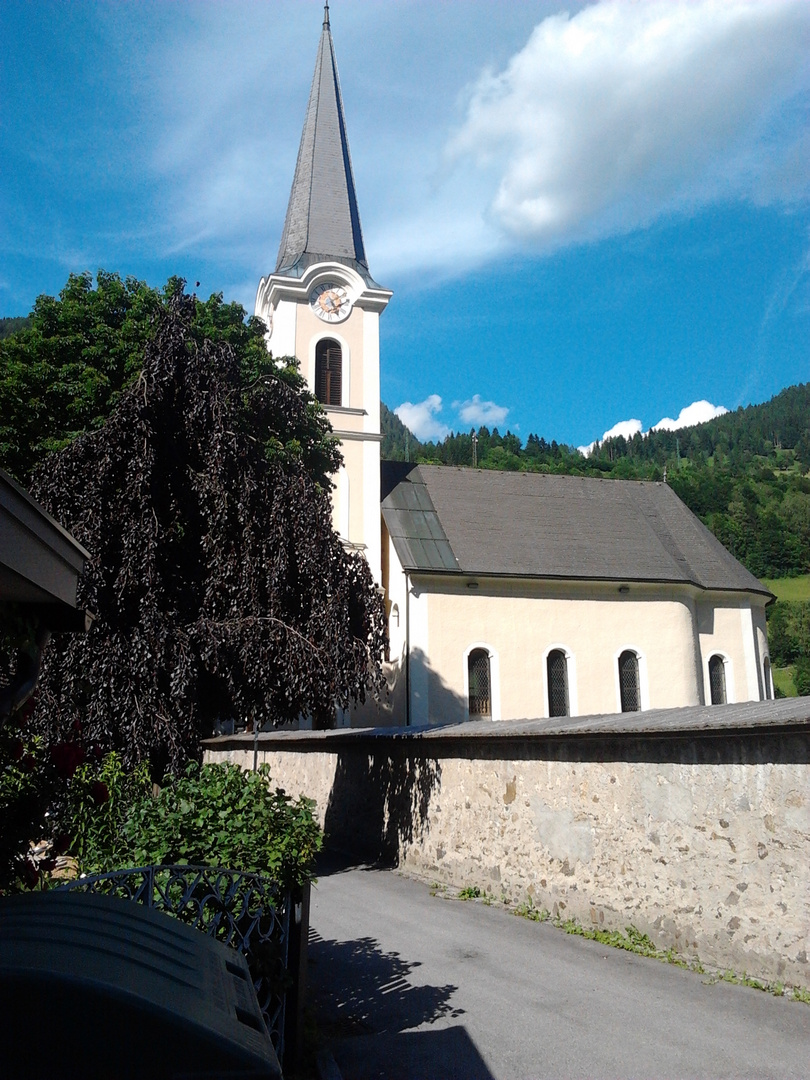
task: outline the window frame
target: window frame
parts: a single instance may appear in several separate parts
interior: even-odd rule
[[[487,642],[478,640],[469,644],[463,653],[463,674],[465,719],[469,720],[483,718],[470,715],[469,706],[469,658],[472,653],[479,649],[487,653],[489,660],[490,694],[491,721],[500,721],[502,717],[501,708],[499,656],[497,651]]]
[[[647,660],[644,652],[636,645],[632,643],[626,643],[614,652],[613,665],[615,687],[616,711],[622,714],[621,683],[619,665],[620,657],[626,652],[632,652],[636,657],[638,670],[640,713],[649,710],[650,705]]]
[[[319,337],[315,343],[314,354],[313,380],[314,386],[314,394],[316,398],[324,408],[338,408],[343,407],[345,396],[344,375],[345,365],[345,349],[343,344],[337,336],[331,335],[324,335]],[[340,388],[339,401],[325,401],[320,398],[318,393],[319,385],[319,354],[322,360],[323,353],[334,347],[340,349]]]
[[[711,690],[710,661],[715,656],[719,656],[724,665],[726,704],[736,703],[736,697],[734,690],[734,666],[728,654],[718,648],[713,648],[705,654],[703,663],[704,683],[704,701],[708,706],[712,703]]]
[[[547,646],[542,657],[542,679],[543,699],[545,707],[545,716],[551,717],[548,675],[548,658],[552,652],[558,651],[562,653],[566,662],[566,670],[569,716],[579,716],[578,703],[576,668],[576,659],[574,654],[564,643],[555,642]]]

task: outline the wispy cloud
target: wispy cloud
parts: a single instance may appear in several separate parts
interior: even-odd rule
[[[462,402],[458,401],[453,402],[452,407],[456,411],[461,422],[466,425],[477,426],[496,426],[504,424],[510,408],[498,405],[493,401],[482,401],[480,394],[474,394],[472,398]]]
[[[384,128],[374,113],[350,113],[350,135],[361,194],[366,241],[377,275],[460,272],[518,249],[544,250],[642,227],[663,214],[727,197],[767,202],[805,198],[810,186],[810,155],[803,153],[804,110],[789,107],[810,84],[804,59],[810,46],[810,5],[802,0],[652,0],[639,4],[602,0],[575,13],[550,15],[535,27],[527,42],[500,70],[465,71],[459,62],[431,75],[446,102],[461,91],[461,116],[427,101],[428,91],[411,86],[420,57],[408,54],[409,37],[402,38],[393,73],[385,64],[364,68],[369,97],[408,93],[408,110],[386,109]],[[267,269],[273,259],[292,174],[314,51],[312,24],[293,3],[262,9],[238,4],[197,6],[193,25],[179,19],[133,72],[133,92],[141,98],[142,169],[166,191],[164,250],[232,253],[238,243],[243,261]],[[357,44],[344,29],[337,42],[341,69],[357,80]],[[393,13],[358,11],[350,17],[380,19],[382,39],[402,31]],[[288,53],[300,58],[294,82],[281,58]]]
[[[760,332],[764,331],[770,322],[784,312],[793,296],[803,279],[806,279],[810,271],[810,248],[808,248],[794,266],[785,271],[770,297],[760,325]]]

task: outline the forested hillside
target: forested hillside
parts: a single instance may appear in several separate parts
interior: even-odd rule
[[[30,318],[25,315],[20,317],[6,317],[0,318],[0,341],[31,326],[30,325]]]

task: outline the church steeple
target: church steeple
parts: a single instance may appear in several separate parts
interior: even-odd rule
[[[322,31],[290,198],[275,273],[299,277],[308,266],[324,260],[337,261],[353,268],[370,282],[357,203],[340,88],[329,19],[328,1],[325,5]]]
[[[382,541],[380,523],[380,351],[379,318],[393,295],[371,279],[365,254],[331,33],[329,5],[325,5],[318,53],[276,269],[260,280],[254,313],[267,325],[267,344],[277,358],[296,356],[302,376],[325,410],[342,450],[343,464],[334,478],[332,496],[333,524],[350,549],[363,552],[377,583],[382,581]]]

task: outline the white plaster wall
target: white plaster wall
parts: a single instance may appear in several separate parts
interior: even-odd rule
[[[379,312],[363,310],[362,315],[364,364],[363,371],[362,407],[366,410],[366,432],[380,434],[380,358],[379,335]]]
[[[365,527],[365,512],[363,462],[363,442],[356,440],[345,439],[341,444],[341,450],[348,479],[349,497],[348,522],[349,527],[348,538],[350,542],[358,544],[365,544],[366,540]],[[336,495],[333,490],[333,500]]]
[[[361,408],[363,389],[363,313],[354,307],[345,322],[328,324],[317,317],[307,303],[297,303],[298,310],[296,322],[296,345],[295,354],[301,363],[301,370],[306,379],[311,392],[315,393],[314,376],[315,345],[320,339],[331,338],[338,341],[344,350],[344,369],[343,380],[345,385],[347,376],[351,392],[347,396],[344,384],[343,407]]]
[[[740,702],[761,699],[761,677],[759,673],[761,648],[757,641],[757,626],[761,635],[765,635],[764,601],[749,598],[725,597],[713,602],[708,598],[700,599],[698,606],[698,622],[703,669],[705,702],[711,701],[708,679],[708,662],[713,653],[719,653],[731,661],[726,667],[728,702]],[[767,640],[765,636],[764,645],[767,655]]]
[[[430,708],[433,659],[431,654],[432,636],[429,625],[429,617],[431,596],[411,577],[409,594],[407,600],[409,610],[410,664],[409,684],[410,706],[410,726],[424,726],[431,722]],[[403,717],[400,723],[406,722]]]
[[[365,554],[376,583],[380,585],[382,580],[381,559],[380,499],[381,492],[380,481],[380,442],[375,439],[368,439],[359,444],[362,448],[362,459],[363,487],[362,491],[363,505],[362,535],[365,546]]]
[[[632,587],[630,594],[619,594],[616,587],[594,584],[561,586],[524,581],[486,582],[479,578],[477,590],[466,589],[465,582],[432,584],[427,595],[429,634],[430,703],[428,712],[431,723],[461,722],[466,716],[466,655],[473,642],[486,642],[499,658],[500,715],[504,720],[548,716],[544,658],[552,644],[565,648],[574,662],[569,664],[569,695],[580,715],[619,712],[616,657],[624,648],[633,648],[641,655],[642,703],[645,707],[662,708],[702,703],[702,680],[696,649],[692,598],[686,590]],[[737,627],[726,631],[729,641],[739,652],[740,632],[737,609]],[[413,585],[425,591],[425,583],[416,578]]]
[[[299,305],[291,301],[281,300],[272,314],[272,326],[268,344],[272,355],[277,359],[287,356],[297,356],[302,362],[306,358],[299,356],[296,351],[296,318]],[[255,312],[269,323],[269,311],[264,310]]]
[[[333,527],[343,539],[349,540],[351,535],[350,516],[351,495],[349,474],[344,464],[338,471],[337,475],[333,477],[334,488],[332,492],[332,521]]]

